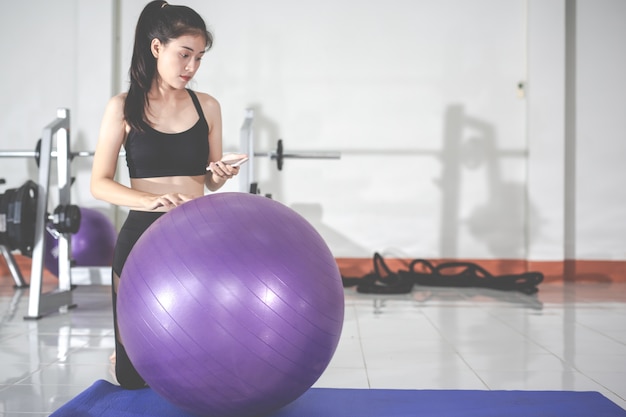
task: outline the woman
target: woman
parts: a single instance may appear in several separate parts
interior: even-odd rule
[[[137,240],[150,224],[167,211],[204,194],[204,187],[214,191],[239,172],[239,168],[226,164],[222,159],[222,131],[220,106],[216,99],[207,94],[199,93],[186,89],[187,84],[197,72],[203,55],[212,45],[213,40],[202,18],[189,7],[170,5],[163,0],[149,2],[141,13],[136,27],[134,47],[130,70],[130,86],[128,92],[113,97],[109,102],[104,113],[92,169],[91,191],[95,198],[131,209],[118,237],[113,263],[112,292],[116,340],[115,369],[117,379],[122,387],[132,389],[144,387],[145,383],[128,358],[118,334],[116,307],[117,290],[123,266],[130,251]],[[130,178],[129,187],[114,180],[118,156],[122,145],[125,149]]]

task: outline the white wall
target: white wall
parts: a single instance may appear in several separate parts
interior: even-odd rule
[[[623,80],[626,69],[626,3],[622,0],[579,0],[577,14],[577,66],[576,103],[577,107],[576,130],[576,257],[588,259],[626,259],[626,84]]]
[[[112,95],[113,17],[113,2],[61,1],[57,2],[39,1],[11,2],[2,0],[0,7],[0,32],[6,41],[0,72],[0,150],[26,150],[33,151],[44,127],[55,119],[57,108],[70,108],[72,150],[93,150],[101,117],[108,98]],[[14,159],[0,158],[0,177],[7,180],[6,188],[16,188],[28,179],[38,180],[37,167],[34,159]],[[73,173],[76,178],[73,197],[77,204],[88,206],[96,205],[89,193],[89,160],[77,159],[73,164]]]
[[[370,257],[374,251],[387,251],[410,257],[449,257],[563,259],[564,238],[564,0],[549,2],[537,0],[355,1],[290,2],[285,0],[211,2],[192,0],[185,2],[201,13],[215,34],[215,47],[207,55],[192,87],[213,94],[223,105],[225,148],[236,149],[245,107],[255,108],[257,151],[273,149],[281,137],[287,150],[341,151],[342,160],[287,160],[281,173],[264,157],[255,161],[261,189],[305,215],[321,231],[337,257]],[[115,0],[92,2],[78,0],[2,2],[0,29],[7,42],[0,77],[0,149],[31,149],[58,106],[72,109],[73,149],[94,149],[103,108],[109,96],[125,88],[134,26],[145,0],[119,0],[119,13],[115,13]],[[623,44],[626,12],[620,0],[578,1],[578,28],[577,223],[576,238],[579,258],[626,259],[626,224],[618,222],[626,213],[625,172],[619,158],[624,153],[623,86],[619,77],[626,67]],[[33,161],[0,159],[0,174],[12,188],[37,175]],[[74,199],[83,206],[103,206],[88,195],[89,160],[74,161],[75,182]],[[525,99],[517,93],[520,81],[527,84]],[[121,162],[121,178],[127,178]]]
[[[223,104],[227,140],[236,140],[244,107],[255,107],[259,118],[259,149],[272,148],[279,137],[290,150],[339,150],[342,154],[342,161],[286,161],[284,171],[278,174],[268,161],[258,163],[262,189],[307,214],[328,237],[337,256],[369,256],[374,249],[396,248],[412,256],[515,256],[523,256],[523,185],[525,174],[525,103],[516,96],[516,85],[524,76],[524,2],[472,1],[417,2],[411,1],[374,2],[324,1],[306,3],[274,0],[260,3],[244,1],[194,4],[215,30],[216,46],[205,60],[197,88],[213,92]],[[493,221],[490,204],[501,205],[497,223]],[[478,153],[482,156],[473,165],[469,159]]]
[[[527,123],[528,143],[528,175],[527,184],[529,213],[527,226],[528,246],[528,258],[539,260],[564,259],[565,253],[565,130],[565,0],[553,1],[531,0],[528,6],[528,74],[527,97],[528,119]]]

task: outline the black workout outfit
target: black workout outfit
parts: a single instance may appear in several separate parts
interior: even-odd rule
[[[181,133],[167,134],[148,127],[142,132],[131,129],[126,140],[125,147],[127,164],[131,178],[147,178],[171,176],[190,176],[205,175],[209,152],[208,139],[209,128],[196,94],[187,89],[200,118],[193,127]],[[114,253],[112,277],[116,275],[120,277],[127,258],[134,244],[150,225],[165,213],[131,210],[119,233]],[[130,361],[122,344],[118,340],[115,282],[113,278],[112,293],[115,334],[116,363],[115,370],[117,380],[122,387],[129,389],[144,388],[145,383]]]

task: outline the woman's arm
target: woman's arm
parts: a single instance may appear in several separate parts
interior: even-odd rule
[[[198,93],[203,111],[209,127],[209,156],[208,165],[210,169],[205,176],[205,185],[211,191],[215,191],[221,188],[226,182],[226,181],[239,173],[239,167],[234,167],[220,162],[223,154],[222,135],[222,124],[221,109],[218,101],[209,95],[201,93]]]
[[[103,200],[115,205],[146,210],[153,210],[159,207],[177,205],[170,200],[179,198],[175,196],[161,196],[145,192],[138,191],[121,184],[114,179],[117,166],[118,157],[126,136],[126,125],[123,114],[125,93],[112,98],[107,105],[102,122],[93,162],[90,186],[92,195],[97,199]]]

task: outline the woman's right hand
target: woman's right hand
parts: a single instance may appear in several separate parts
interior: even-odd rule
[[[142,200],[142,207],[148,210],[163,211],[168,211],[185,203],[194,199],[195,198],[186,194],[178,193],[166,193],[168,194],[145,196]]]

